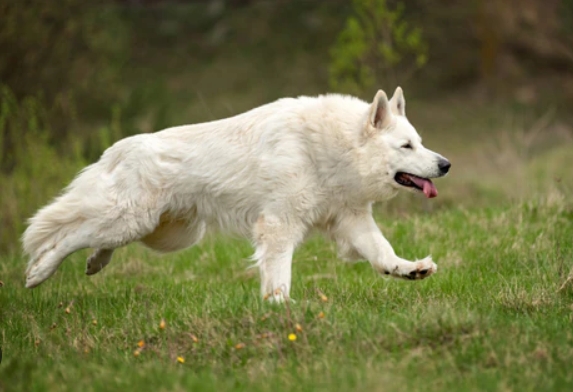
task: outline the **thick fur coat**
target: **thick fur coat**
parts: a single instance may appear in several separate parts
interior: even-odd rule
[[[260,270],[262,295],[279,301],[290,297],[292,253],[312,227],[328,233],[337,243],[341,258],[366,258],[378,272],[408,279],[424,278],[436,272],[437,267],[429,257],[413,262],[398,257],[371,217],[371,204],[393,197],[399,189],[418,191],[429,197],[436,196],[437,190],[429,179],[447,174],[450,164],[446,159],[424,147],[419,136],[405,116],[405,102],[402,91],[399,87],[390,101],[383,91],[379,91],[371,104],[349,96],[331,95],[282,99],[230,118],[200,124],[175,127],[151,134],[142,134],[120,140],[105,151],[99,161],[85,168],[57,199],[37,212],[23,236],[23,248],[30,258],[27,270],[27,287],[35,287],[50,277],[69,254],[84,248],[94,248],[94,253],[87,259],[87,275],[97,273],[109,263],[114,249],[138,241],[159,252],[168,252],[186,248],[198,242],[209,227],[239,233],[251,239],[256,249],[254,257]]]

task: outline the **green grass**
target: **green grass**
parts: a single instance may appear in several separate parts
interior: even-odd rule
[[[309,11],[310,19],[300,18],[287,1],[281,11],[270,15],[266,5],[229,11],[234,15],[223,24],[228,32],[223,42],[211,42],[200,35],[193,44],[175,37],[186,37],[210,20],[193,7],[144,9],[131,16],[138,29],[133,64],[126,72],[128,101],[114,108],[115,117],[90,126],[90,150],[62,154],[40,137],[43,130],[25,109],[11,108],[0,120],[18,116],[18,133],[31,135],[23,141],[24,151],[13,174],[0,174],[0,282],[0,346],[4,354],[0,369],[0,391],[97,391],[130,390],[364,391],[572,391],[573,387],[573,241],[573,135],[568,117],[543,101],[534,107],[517,107],[511,102],[485,102],[442,91],[417,101],[415,91],[406,90],[409,118],[422,134],[426,146],[447,156],[453,163],[451,175],[436,182],[440,196],[430,201],[406,193],[376,208],[377,221],[398,254],[411,260],[432,254],[439,267],[438,274],[418,283],[378,277],[367,263],[346,264],[336,259],[336,247],[318,235],[309,239],[294,255],[292,295],[297,304],[275,307],[260,300],[257,270],[247,268],[252,250],[248,241],[221,236],[211,237],[188,251],[160,257],[135,244],[116,253],[111,264],[97,276],[84,276],[86,251],[71,256],[52,279],[33,291],[23,288],[26,261],[19,256],[18,236],[27,217],[57,193],[77,171],[119,137],[178,124],[210,120],[234,114],[282,96],[325,93],[328,49],[344,16],[342,6],[327,12]],[[157,30],[148,28],[157,20],[163,21]],[[365,92],[364,99],[371,99],[375,92]],[[247,19],[249,28],[239,28]],[[395,86],[380,86],[391,92]]]
[[[333,243],[314,235],[295,253],[292,295],[297,304],[275,307],[260,300],[257,270],[247,268],[252,250],[247,241],[223,236],[211,237],[188,251],[160,257],[135,244],[116,253],[111,264],[97,276],[84,276],[86,251],[71,256],[52,279],[33,291],[23,288],[26,261],[15,253],[0,254],[0,344],[4,353],[0,369],[0,391],[223,390],[273,391],[360,390],[389,391],[472,391],[476,390],[569,391],[573,389],[573,305],[573,205],[570,196],[573,191],[573,146],[570,131],[554,120],[544,124],[541,133],[525,115],[518,115],[524,125],[502,122],[514,115],[506,108],[476,107],[471,114],[453,103],[446,112],[441,105],[415,101],[409,105],[412,121],[420,130],[427,146],[444,154],[454,163],[450,176],[436,181],[440,195],[430,201],[406,193],[376,208],[377,221],[398,254],[411,260],[432,254],[439,267],[438,274],[418,283],[378,277],[367,263],[347,264],[337,260]],[[42,184],[64,185],[63,173],[72,167],[49,166],[55,181],[30,182],[30,190],[14,194],[32,198],[36,209],[49,199],[40,197]],[[41,162],[31,161],[30,171],[37,171]],[[19,197],[13,196],[6,200],[17,204]],[[294,342],[287,338],[292,332],[298,336]],[[28,183],[14,178],[15,185]]]
[[[295,254],[293,296],[298,302],[289,306],[272,306],[259,300],[257,271],[245,269],[251,248],[245,241],[217,236],[188,251],[161,258],[135,245],[119,252],[109,267],[91,279],[83,275],[85,253],[72,256],[51,280],[32,292],[23,288],[22,272],[25,261],[17,257],[3,258],[0,271],[4,284],[0,291],[3,361],[0,367],[0,390],[197,390],[406,390],[411,391],[470,390],[572,390],[573,376],[569,368],[573,360],[573,284],[565,283],[573,265],[573,206],[540,199],[510,206],[478,209],[449,209],[430,214],[417,214],[407,219],[378,219],[399,254],[413,259],[431,253],[439,264],[438,274],[419,283],[377,277],[367,263],[346,264],[336,260],[334,246],[316,235]],[[138,356],[133,355],[142,339],[145,343]],[[294,342],[287,338],[292,332],[298,336]],[[162,318],[167,326],[159,328]]]

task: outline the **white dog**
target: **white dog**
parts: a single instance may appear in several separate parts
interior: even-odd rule
[[[349,96],[331,95],[282,99],[230,118],[201,124],[176,127],[151,134],[142,134],[120,140],[104,152],[100,160],[84,169],[55,201],[37,212],[23,236],[23,247],[29,258],[26,287],[33,288],[48,279],[68,255],[83,248],[96,248],[87,261],[87,275],[95,274],[109,263],[114,249],[138,240],[156,251],[167,252],[187,248],[198,242],[209,227],[235,231],[251,238],[256,248],[254,257],[260,270],[262,295],[279,301],[290,298],[292,252],[313,226],[327,232],[337,243],[341,258],[367,259],[378,272],[406,279],[422,279],[436,272],[437,267],[430,257],[413,262],[398,257],[373,220],[371,203],[392,198],[399,189],[421,191],[428,199],[438,194],[430,178],[446,175],[451,164],[440,155],[425,148],[418,134],[405,116],[405,102],[401,88],[397,88],[391,101],[381,89],[370,104]]]

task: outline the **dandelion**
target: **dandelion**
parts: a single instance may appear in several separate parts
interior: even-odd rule
[[[292,333],[288,335],[288,339],[291,341],[296,341],[297,337],[296,334]]]
[[[236,350],[239,350],[244,348],[247,346],[243,343],[238,343],[235,347]]]
[[[138,349],[133,352],[134,357],[138,357],[140,355],[141,351],[141,350]]]
[[[184,357],[180,356],[177,357],[177,362],[182,364],[186,362],[185,361]]]
[[[139,348],[143,348],[145,345],[145,344],[144,340],[140,340],[137,344],[137,345]]]
[[[302,332],[303,330],[302,326],[301,325],[297,323],[295,326],[296,331],[298,332]]]
[[[318,318],[323,319],[325,317],[325,313],[321,311],[318,315]]]
[[[97,321],[94,317],[94,319],[92,319],[92,323],[93,325],[97,325]]]
[[[159,327],[159,329],[164,330],[166,326],[166,323],[164,319],[163,318],[160,322]]]

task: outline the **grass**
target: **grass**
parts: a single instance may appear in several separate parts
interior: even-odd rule
[[[413,260],[432,254],[439,267],[437,275],[416,283],[378,277],[367,263],[347,264],[337,261],[335,246],[318,235],[309,239],[295,254],[292,295],[298,302],[289,306],[273,306],[260,300],[257,270],[246,268],[252,249],[247,241],[218,235],[185,252],[160,257],[135,244],[118,252],[106,270],[90,278],[83,275],[86,251],[71,256],[48,282],[33,291],[23,289],[25,261],[15,252],[0,255],[0,344],[4,355],[0,368],[0,391],[225,390],[273,391],[337,390],[472,391],[480,390],[567,391],[573,389],[573,373],[569,370],[573,359],[573,205],[569,196],[573,190],[573,148],[571,132],[557,119],[540,122],[504,108],[476,107],[468,115],[463,106],[410,102],[411,121],[420,129],[426,145],[444,154],[454,163],[451,175],[436,182],[441,195],[430,201],[406,193],[376,208],[377,221],[399,255]],[[32,159],[30,169],[42,171]]]
[[[80,152],[64,156],[40,138],[31,137],[13,175],[1,175],[0,209],[2,217],[0,267],[0,344],[4,355],[0,366],[0,391],[227,390],[272,391],[368,390],[375,391],[569,391],[573,389],[573,205],[570,196],[573,191],[573,135],[565,117],[546,104],[526,108],[498,102],[476,102],[460,95],[416,101],[407,92],[409,118],[422,134],[426,146],[447,156],[454,163],[450,176],[436,181],[440,194],[432,202],[407,194],[376,207],[377,221],[399,255],[413,260],[432,254],[439,267],[438,274],[418,283],[378,277],[367,263],[346,264],[337,260],[335,246],[318,235],[309,239],[295,254],[292,295],[297,304],[275,307],[260,300],[257,270],[247,268],[252,249],[247,241],[218,235],[185,252],[160,257],[135,244],[118,252],[107,269],[90,278],[83,274],[87,251],[72,255],[49,281],[33,291],[23,289],[25,261],[19,256],[16,238],[26,217],[50,199],[87,162]],[[155,49],[140,44],[151,40],[157,29],[141,29],[137,54],[143,66],[130,69],[131,96],[110,126],[96,124],[90,157],[122,135],[183,123],[205,121],[237,113],[281,96],[324,92],[328,42],[341,19],[339,13],[313,14],[320,24],[332,27],[311,33],[315,24],[277,14],[269,20],[254,17],[248,12],[269,13],[263,4],[253,10],[241,9],[229,23],[226,41],[191,50],[186,41],[166,42],[169,34],[185,36],[187,16],[203,16],[190,7],[182,20],[163,15]],[[2,120],[17,113],[23,124],[16,132],[31,134],[34,115],[15,107],[0,116]],[[133,23],[145,27],[169,9],[142,10]],[[294,24],[310,38],[302,50],[281,21]],[[267,26],[240,31],[241,18]],[[131,129],[121,129],[120,115],[137,119]],[[262,43],[275,43],[260,51]]]
[[[570,365],[573,360],[573,284],[567,280],[573,266],[573,209],[571,204],[540,199],[504,207],[449,209],[430,214],[417,214],[406,220],[378,219],[399,254],[413,259],[431,253],[439,264],[439,274],[421,282],[409,282],[377,277],[367,263],[347,264],[336,261],[333,245],[316,235],[295,254],[293,296],[298,302],[289,306],[272,306],[259,300],[257,272],[244,268],[251,249],[243,240],[215,237],[188,251],[160,258],[135,245],[121,251],[107,269],[90,279],[82,274],[85,253],[72,256],[51,280],[34,291],[25,291],[21,277],[24,261],[17,257],[4,257],[0,271],[5,284],[0,290],[3,362],[0,366],[0,390],[119,390],[124,388],[147,390],[406,390],[410,391],[471,390],[570,390],[573,384]]]

